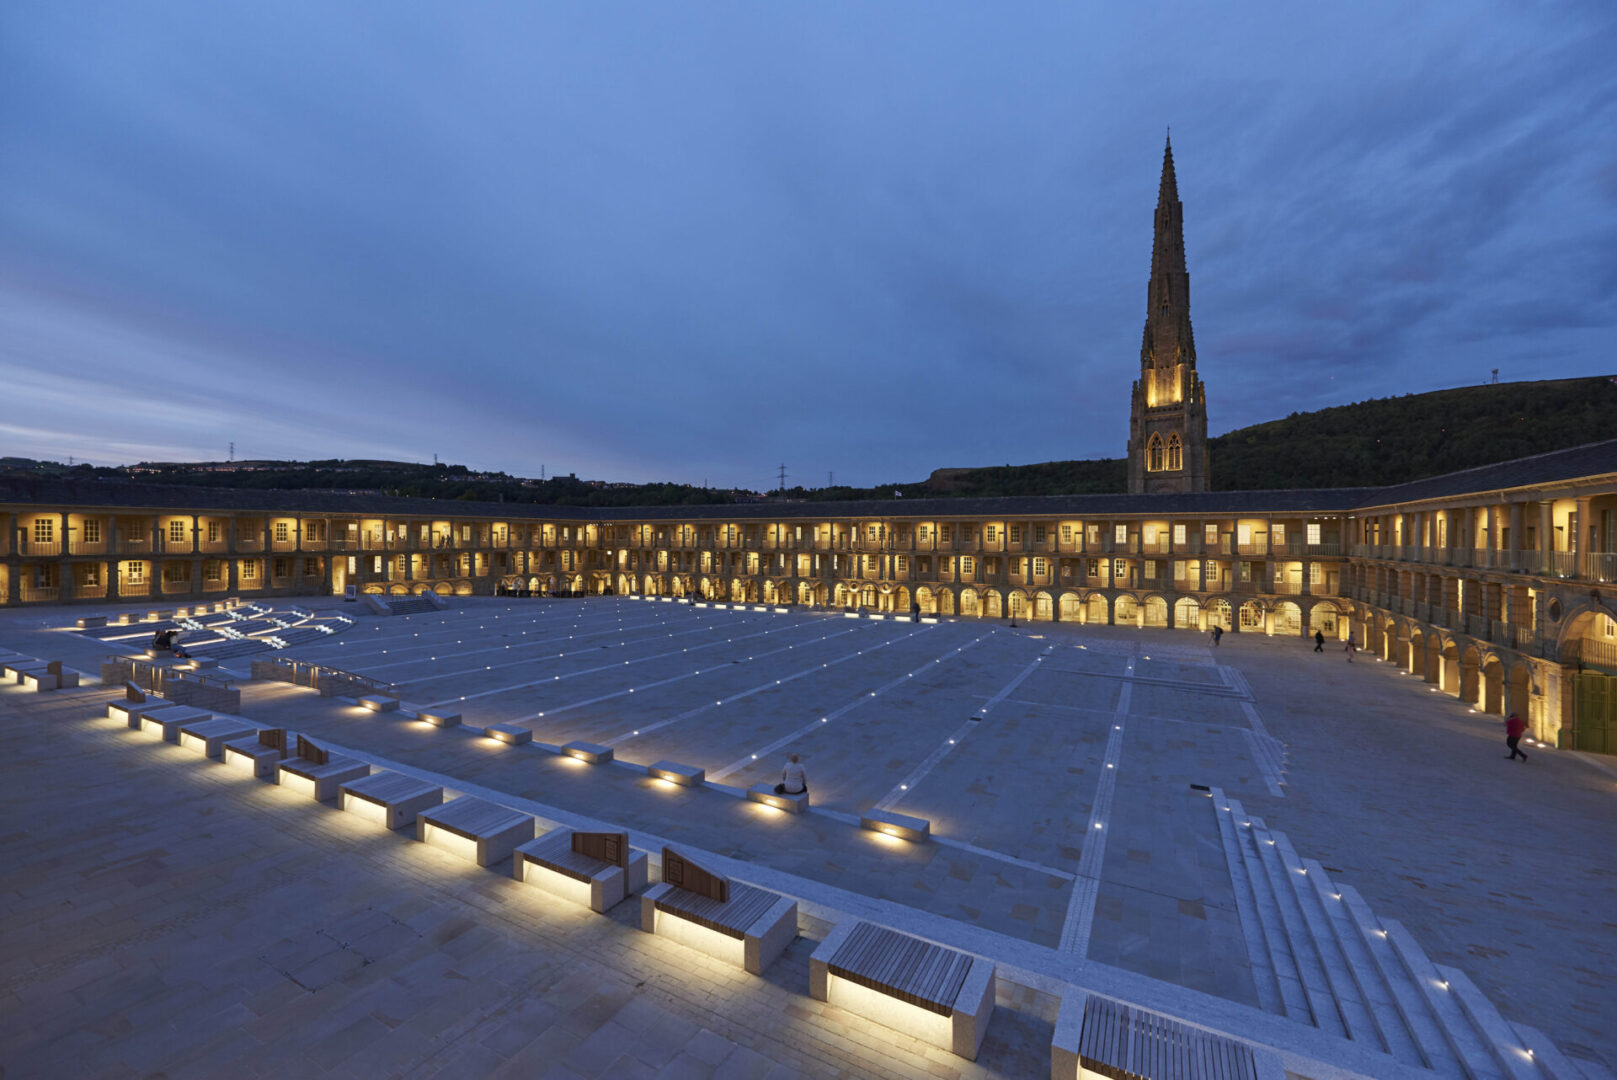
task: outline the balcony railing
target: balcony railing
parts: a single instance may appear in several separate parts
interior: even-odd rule
[[[75,540],[69,540],[69,555],[103,555],[108,554],[109,544],[104,540],[91,541]]]
[[[26,556],[57,556],[61,554],[61,540],[55,540],[39,541],[25,535],[19,539],[18,554]]]
[[[120,581],[117,589],[119,597],[146,597],[151,595],[151,585],[150,581]]]
[[[20,585],[19,597],[23,602],[54,602],[59,599],[60,591],[60,586],[44,586],[25,582]]]

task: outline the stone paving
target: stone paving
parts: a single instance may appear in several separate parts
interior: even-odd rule
[[[289,686],[248,685],[242,712],[404,763],[995,932],[1072,956],[1073,971],[1106,964],[1253,1006],[1258,999],[1210,802],[1193,785],[1222,788],[1412,931],[1434,959],[1466,970],[1506,1016],[1541,1028],[1578,1055],[1617,1063],[1617,1043],[1602,1020],[1617,1008],[1617,861],[1608,845],[1617,785],[1613,776],[1565,752],[1537,752],[1528,766],[1505,762],[1499,726],[1363,655],[1352,666],[1297,639],[1227,634],[1220,649],[1184,632],[1040,624],[875,622],[822,615],[721,611],[607,598],[588,601],[459,601],[447,612],[361,621],[341,636],[290,653],[398,682],[407,702],[457,708],[471,725],[518,721],[542,743],[610,741],[623,761],[681,760],[738,789],[776,775],[786,752],[804,756],[817,812],[786,816],[714,790],[678,791],[616,766],[595,767],[363,710]],[[63,611],[0,614],[0,645],[63,656],[88,671],[107,646],[41,630],[70,621]],[[854,815],[878,804],[931,818],[939,843],[911,846],[859,830]],[[1254,754],[1253,719],[1289,749],[1285,786]]]

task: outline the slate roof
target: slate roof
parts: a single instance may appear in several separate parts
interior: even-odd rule
[[[1214,492],[1140,495],[1108,494],[783,503],[775,502],[694,506],[588,507],[428,499],[317,490],[264,490],[30,478],[0,478],[0,505],[95,506],[114,511],[206,510],[344,516],[422,516],[581,523],[615,521],[865,518],[965,518],[1138,515],[1208,515],[1282,513],[1332,513],[1562,481],[1617,472],[1617,439],[1385,487]]]

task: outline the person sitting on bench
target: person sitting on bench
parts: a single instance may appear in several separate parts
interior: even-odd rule
[[[782,770],[782,782],[775,786],[775,794],[804,795],[807,791],[805,770],[799,762],[799,755],[791,753],[788,764]]]

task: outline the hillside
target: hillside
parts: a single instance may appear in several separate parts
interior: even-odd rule
[[[1232,431],[1210,440],[1211,481],[1215,490],[1376,486],[1401,482],[1617,437],[1617,379],[1597,377],[1475,386],[1367,401],[1305,413]],[[1120,492],[1126,489],[1126,460],[1119,458],[966,469],[939,469],[925,483],[899,486],[906,496],[966,496]]]

